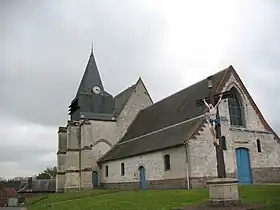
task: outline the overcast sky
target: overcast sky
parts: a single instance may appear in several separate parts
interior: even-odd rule
[[[94,53],[106,90],[114,95],[136,82],[139,76],[142,77],[153,99],[157,101],[206,77],[210,74],[233,65],[266,118],[276,131],[280,133],[280,120],[274,112],[280,105],[280,89],[276,80],[280,78],[279,63],[280,23],[279,0],[219,0],[206,1],[195,0],[191,1],[143,0],[78,0],[48,0],[42,1],[32,0],[0,0],[0,135],[1,139],[0,150],[0,177],[24,176],[33,175],[48,166],[56,164],[57,138],[58,126],[65,126],[68,119],[67,109],[76,92],[89,57],[92,41],[94,46]]]

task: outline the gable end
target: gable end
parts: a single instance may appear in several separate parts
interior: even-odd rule
[[[276,140],[280,143],[280,139],[273,129],[272,129],[268,123],[265,119],[261,112],[252,98],[244,84],[239,76],[233,67],[234,66],[230,66],[229,69],[229,70],[222,80],[220,84],[216,90],[216,93],[218,93],[222,91],[226,84],[229,80],[231,75],[232,74],[240,85],[241,88],[248,99],[260,120],[266,130],[269,131],[274,134]]]

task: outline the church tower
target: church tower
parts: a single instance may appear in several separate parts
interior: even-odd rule
[[[98,159],[108,152],[118,141],[124,134],[128,127],[140,110],[152,104],[152,101],[142,80],[140,79],[133,85],[129,87],[114,97],[105,90],[96,63],[92,50],[86,68],[76,94],[69,107],[70,120],[68,120],[66,127],[59,127],[58,132],[57,172],[56,181],[56,192],[62,192],[85,188],[100,187],[101,180],[100,177],[100,168],[97,163]]]
[[[86,68],[75,97],[72,101],[69,107],[69,111],[70,119],[67,124],[67,127],[59,127],[58,136],[58,148],[57,157],[58,173],[56,183],[57,181],[57,192],[72,189],[92,187],[92,169],[99,171],[96,163],[98,156],[96,149],[96,142],[99,138],[104,136],[103,132],[106,130],[113,135],[109,140],[116,142],[115,131],[116,117],[114,113],[114,97],[105,91],[96,63],[92,50],[86,67]],[[110,130],[103,128],[104,126],[109,127]]]

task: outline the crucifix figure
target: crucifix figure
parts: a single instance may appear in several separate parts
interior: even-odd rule
[[[218,101],[215,106],[210,103],[212,102],[207,103],[205,99],[203,99],[203,101],[206,106],[208,110],[205,114],[206,116],[206,120],[209,126],[210,126],[210,130],[212,134],[213,138],[214,145],[217,146],[219,145],[219,138],[216,131],[216,126],[218,126],[220,125],[220,121],[217,117],[217,111],[218,107],[221,102],[222,98],[222,96],[224,95],[220,94],[220,97]]]
[[[220,105],[222,99],[224,99],[232,97],[233,93],[229,91],[221,92],[223,93],[213,94],[212,91],[212,76],[211,76],[207,78],[208,84],[209,93],[209,97],[201,99],[196,100],[196,105],[199,106],[205,106],[208,108],[208,112],[206,112],[206,120],[210,127],[210,129],[214,139],[214,144],[216,149],[217,167],[218,177],[220,178],[224,178],[226,177],[226,173],[224,159],[222,143],[221,138],[221,126],[219,114],[219,103]]]

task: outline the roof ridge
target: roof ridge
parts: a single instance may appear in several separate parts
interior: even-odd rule
[[[187,89],[200,83],[207,79],[208,78],[203,78],[205,79],[201,79],[201,80],[186,87],[172,94],[167,96],[160,100],[155,103],[154,103],[148,107],[147,108],[151,107],[161,102],[170,97],[172,97],[172,96],[184,91]],[[215,73],[209,76],[214,76],[224,71],[228,71],[231,66],[228,67]]]
[[[205,114],[201,115],[200,115],[190,119],[185,120],[175,124],[159,129],[155,131],[153,131],[149,133],[139,136],[136,137],[128,140],[126,141],[120,142],[116,144],[119,145],[129,142],[142,138],[147,136],[152,135],[159,132],[175,127],[188,122],[198,119],[205,116],[203,115]]]
[[[136,86],[136,84],[134,84],[126,88],[120,92],[116,95],[113,97],[116,98],[120,96],[120,95],[131,88],[135,88]]]
[[[124,135],[114,147],[110,149],[107,153],[98,160],[100,162],[111,160],[118,158],[124,158],[129,156],[153,151],[182,144],[186,138],[191,138],[197,130],[203,124],[204,116],[204,106],[196,106],[195,100],[209,96],[208,83],[206,78],[195,83],[172,95],[168,96],[160,101],[140,111],[128,128]],[[217,88],[220,82],[228,71],[229,67],[219,71],[212,75],[213,89]]]

